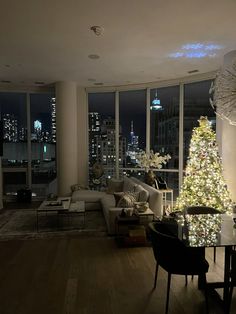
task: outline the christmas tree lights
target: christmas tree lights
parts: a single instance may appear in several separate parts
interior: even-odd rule
[[[182,210],[186,207],[193,206],[205,206],[212,207],[221,211],[222,212],[232,212],[233,207],[233,203],[230,197],[223,175],[223,171],[221,159],[219,155],[218,148],[216,141],[216,134],[212,129],[207,117],[201,117],[199,121],[199,127],[195,127],[193,130],[189,151],[189,157],[188,157],[185,175],[179,197],[177,198],[175,210]]]

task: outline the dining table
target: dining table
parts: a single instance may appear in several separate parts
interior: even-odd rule
[[[182,215],[176,217],[178,228],[178,238],[188,247],[224,247],[224,265],[223,280],[215,282],[207,282],[207,290],[212,291],[217,298],[221,303],[225,309],[227,308],[229,297],[231,258],[231,253],[236,245],[236,214],[212,214]],[[219,294],[215,290],[219,288],[223,288],[223,297],[221,298]],[[200,290],[204,288],[200,276],[199,278],[198,285]]]

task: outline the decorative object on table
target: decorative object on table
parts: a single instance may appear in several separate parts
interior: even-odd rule
[[[223,172],[221,159],[218,152],[218,147],[216,141],[216,134],[212,129],[207,117],[201,117],[199,120],[199,127],[195,127],[193,130],[189,151],[189,155],[186,168],[185,175],[179,196],[176,201],[175,210],[182,210],[187,207],[194,206],[206,206],[215,208],[222,212],[232,212],[233,208],[233,203],[230,197],[222,172]]]
[[[56,194],[52,193],[50,193],[51,194],[48,194],[46,199],[48,200],[46,201],[56,201],[58,197]]]
[[[167,185],[166,181],[162,178],[162,177],[158,176],[156,178],[157,185],[160,190],[164,189],[165,190],[168,188]]]
[[[134,209],[132,208],[125,208],[123,209],[126,217],[131,217],[133,215]]]
[[[84,185],[78,184],[73,184],[71,187],[71,191],[72,193],[79,190],[88,190],[89,188],[89,187]]]
[[[220,70],[217,74],[214,82],[213,82],[209,91],[212,95],[210,99],[210,103],[216,114],[221,118],[228,121],[232,125],[236,125],[236,56],[234,52],[234,58],[229,65]]]
[[[158,153],[159,152],[155,153],[151,150],[149,154],[144,151],[139,152],[136,157],[137,159],[138,165],[143,168],[145,168],[146,173],[145,176],[145,183],[146,183],[152,186],[155,186],[156,182],[155,181],[156,177],[152,169],[161,169],[163,165],[165,165],[171,157],[169,154],[162,156]]]
[[[102,163],[101,163],[97,161],[93,164],[92,169],[91,180],[94,188],[96,188],[96,189],[100,187],[102,183],[102,177],[104,173],[104,169]]]
[[[147,170],[149,171],[145,172],[144,182],[149,185],[155,188],[157,187],[156,179],[156,175],[154,174],[153,170]]]
[[[145,212],[149,207],[149,203],[147,202],[135,202],[134,205],[134,209],[138,211],[139,212]]]

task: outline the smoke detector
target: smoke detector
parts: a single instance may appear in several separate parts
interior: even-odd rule
[[[91,30],[93,31],[95,35],[99,36],[103,34],[104,30],[104,28],[100,26],[91,26],[90,29]]]

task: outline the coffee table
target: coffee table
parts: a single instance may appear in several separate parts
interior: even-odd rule
[[[85,205],[84,201],[79,201],[72,203],[71,201],[71,197],[58,197],[57,200],[53,201],[47,200],[43,201],[42,203],[36,211],[36,220],[37,232],[39,229],[39,216],[42,212],[46,214],[46,216],[50,213],[56,214],[57,216],[57,226],[59,226],[59,218],[63,215],[67,217],[70,222],[70,218],[74,216],[83,215],[83,227],[85,224]]]

